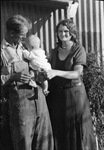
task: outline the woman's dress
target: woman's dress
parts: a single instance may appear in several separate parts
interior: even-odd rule
[[[54,137],[55,145],[55,150],[96,150],[96,146],[95,137],[94,138],[92,123],[90,111],[89,101],[88,101],[84,85],[81,79],[81,78],[77,80],[71,80],[59,77],[55,77],[49,81],[49,88],[50,92],[48,96],[47,97],[47,102],[49,109],[52,125]],[[58,53],[59,47],[53,50],[51,60],[52,67],[53,69],[62,70],[73,70],[73,68],[76,64],[80,64],[85,65],[86,63],[86,58],[85,50],[79,45],[75,44],[72,48],[70,53],[65,60],[60,60],[58,56]]]

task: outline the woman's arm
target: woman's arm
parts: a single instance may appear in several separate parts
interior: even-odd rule
[[[80,76],[81,75],[83,74],[83,66],[81,65],[77,65],[75,66],[73,71],[68,71],[54,70],[49,70],[46,72],[48,80],[49,79],[51,79],[57,76],[68,79],[78,79]]]

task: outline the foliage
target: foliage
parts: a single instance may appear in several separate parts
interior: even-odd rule
[[[101,66],[98,64],[96,55],[94,53],[91,53],[87,54],[87,68],[84,69],[84,74],[83,79],[85,86],[88,97],[90,102],[92,118],[95,131],[95,133],[98,139],[99,150],[103,150],[104,148],[104,67],[102,64]]]
[[[0,108],[1,112],[0,117],[0,139],[1,137],[0,142],[0,149],[3,150],[14,150],[13,147],[12,138],[11,137],[9,123],[9,110],[8,112],[9,108],[8,110],[9,105],[8,104],[8,100],[7,99],[3,99],[1,100],[0,101]]]

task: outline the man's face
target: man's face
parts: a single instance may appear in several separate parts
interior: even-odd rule
[[[27,26],[26,28],[25,26],[21,28],[20,33],[17,33],[13,31],[12,35],[12,39],[14,44],[18,44],[22,42],[24,42],[24,40],[26,37],[26,35],[28,31]]]

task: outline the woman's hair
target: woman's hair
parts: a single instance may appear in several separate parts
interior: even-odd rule
[[[17,15],[19,14],[15,15],[11,17],[7,20],[6,25],[7,31],[11,31],[9,30],[16,32],[18,35],[21,31],[21,30],[24,26],[27,27],[28,31],[29,30],[32,28],[32,24],[30,20],[28,18],[24,17],[21,15]]]
[[[75,43],[79,42],[78,31],[76,26],[71,19],[67,19],[60,21],[56,27],[57,36],[58,40],[58,43],[56,44],[62,44],[62,41],[59,39],[58,34],[58,30],[60,25],[66,26],[69,30],[69,32],[71,36],[71,40],[75,42]]]

